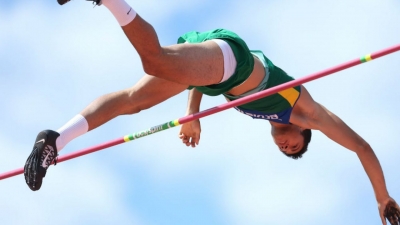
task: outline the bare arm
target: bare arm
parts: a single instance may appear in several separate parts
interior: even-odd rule
[[[202,99],[203,93],[200,92],[196,89],[194,88],[189,91],[187,110],[186,113],[187,115],[199,112],[200,110],[200,104]]]
[[[386,186],[382,169],[378,159],[369,144],[355,132],[349,127],[337,116],[321,105],[316,102],[318,109],[318,114],[314,120],[313,124],[315,127],[317,129],[324,133],[327,137],[341,145],[346,148],[355,152],[359,158],[371,182],[374,189],[378,203],[388,198],[389,196]]]
[[[396,202],[390,197],[386,187],[383,171],[378,159],[369,144],[349,127],[337,116],[321,105],[317,103],[318,115],[314,120],[316,128],[322,132],[328,137],[339,144],[355,152],[357,155],[372,184],[377,201],[382,224],[386,224],[385,216],[389,220],[391,224],[398,224],[400,217],[400,209]]]
[[[190,146],[195,147],[199,144],[201,130],[200,121],[198,120],[194,120],[194,121],[186,123],[182,125],[180,131],[179,136],[182,141],[186,146]],[[193,88],[193,89],[189,91],[188,103],[186,113],[186,115],[188,115],[199,112],[200,110],[200,105],[202,97],[202,93]]]
[[[314,101],[305,88],[303,86],[301,99],[299,99],[296,111],[299,116],[295,120],[297,125],[313,129],[319,130],[332,140],[346,148],[356,153],[371,182],[378,204],[380,216],[383,224],[386,224],[385,216],[390,220],[392,224],[399,220],[400,213],[399,208],[395,201],[389,196],[386,185],[382,168],[374,152],[368,143],[341,120],[340,118],[318,103]],[[391,211],[391,214],[385,213],[385,209]],[[394,217],[390,215],[395,215]]]

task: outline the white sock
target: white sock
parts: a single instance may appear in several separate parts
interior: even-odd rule
[[[67,144],[72,140],[81,135],[87,132],[88,132],[88,124],[86,120],[82,115],[78,114],[69,121],[63,126],[59,129],[56,131],[61,135],[57,138],[56,142],[57,152],[61,151],[65,146]]]
[[[121,27],[124,26],[128,24],[135,18],[137,14],[135,10],[130,7],[124,0],[102,0],[102,5],[109,9],[116,19]]]
[[[60,135],[56,140],[56,144],[57,152],[60,152],[65,146],[68,143],[72,140],[88,131],[88,124],[86,120],[82,115],[78,114],[69,121],[63,126],[59,129],[57,131]],[[48,157],[50,153],[44,158],[42,165],[42,167],[47,168],[49,165],[46,164],[47,158]]]

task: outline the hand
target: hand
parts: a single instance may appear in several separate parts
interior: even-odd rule
[[[383,201],[378,203],[379,211],[382,222],[383,225],[387,225],[386,220],[387,219],[390,223],[392,225],[400,225],[400,209],[399,205],[395,202],[395,200],[389,197],[389,198]]]
[[[182,125],[180,130],[179,137],[186,146],[190,146],[195,147],[199,144],[201,130],[200,121],[198,120],[194,120],[194,121],[186,123]]]

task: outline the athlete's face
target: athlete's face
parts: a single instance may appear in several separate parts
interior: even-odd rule
[[[271,132],[275,143],[278,146],[279,150],[287,154],[294,154],[300,151],[303,147],[304,142],[304,138],[302,134],[301,135],[302,130],[300,127],[293,125],[289,126],[289,127],[282,129],[273,128]]]

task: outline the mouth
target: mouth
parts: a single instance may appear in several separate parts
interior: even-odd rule
[[[288,142],[286,141],[282,141],[280,142],[276,142],[280,145],[284,145]]]

